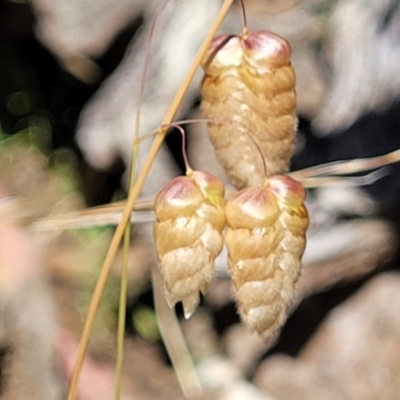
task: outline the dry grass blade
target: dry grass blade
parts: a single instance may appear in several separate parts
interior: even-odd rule
[[[85,215],[85,213],[70,213],[51,218],[51,219],[46,218],[35,222],[32,225],[33,229],[38,231],[61,230],[87,228],[97,226],[118,225],[121,220],[123,210],[122,206],[113,210],[109,208],[92,215]],[[131,216],[130,223],[146,223],[154,221],[154,213],[150,211],[134,211]]]
[[[295,179],[301,181],[306,178],[324,175],[347,175],[353,173],[357,173],[366,171],[392,164],[400,161],[400,148],[394,151],[381,156],[362,159],[357,159],[346,161],[339,161],[331,163],[319,165],[290,173],[290,176]]]
[[[353,177],[331,176],[329,175],[346,175],[370,170],[386,166],[400,161],[400,148],[390,153],[377,157],[345,161],[339,161],[332,163],[324,164],[289,173],[288,175],[302,183],[305,187],[310,188],[329,185],[342,184],[353,186],[362,186],[370,184],[379,179],[386,174],[386,170],[379,170],[361,177]],[[122,214],[126,205],[126,201],[121,201],[112,204],[90,208],[81,211],[58,215],[31,222],[32,228],[36,230],[55,230],[83,228],[93,226],[112,225],[116,225],[121,222]],[[131,214],[131,222],[136,223],[145,223],[154,221],[153,204],[153,200],[145,200],[135,203],[132,209],[134,210]],[[227,191],[227,197],[230,198],[234,191]]]
[[[364,186],[372,184],[383,177],[388,174],[387,168],[381,168],[377,170],[365,175],[361,176],[319,176],[307,178],[302,178],[300,181],[305,188],[313,188],[325,186],[350,186],[357,187]]]
[[[35,221],[31,223],[33,229],[38,231],[51,230],[76,229],[95,226],[116,225],[121,221],[121,217],[127,201],[121,201],[105,205],[89,208],[83,210],[62,214],[49,216]],[[153,204],[153,200],[144,200],[135,204],[131,217],[131,223],[141,223],[154,221]]]

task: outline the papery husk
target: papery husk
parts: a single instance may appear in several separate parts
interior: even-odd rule
[[[248,186],[261,186],[264,180],[265,173],[260,149],[265,160],[268,174],[273,175],[286,172],[292,155],[294,137],[297,126],[295,88],[295,74],[290,62],[290,46],[285,40],[268,31],[249,32],[245,29],[240,36],[222,35],[214,39],[202,63],[205,74],[201,85],[202,109],[207,119],[212,120],[208,124],[208,132],[218,158],[233,185],[238,189]]]
[[[272,337],[285,320],[294,295],[295,283],[300,275],[301,259],[305,246],[305,236],[308,225],[308,214],[304,205],[305,191],[301,184],[284,175],[278,175],[268,179],[263,186],[245,188],[227,202],[225,210],[227,221],[225,241],[228,252],[228,263],[232,278],[239,313],[242,320],[251,330],[256,332],[266,340]]]
[[[166,298],[170,308],[180,301],[183,305],[185,318],[189,318],[195,310],[199,302],[199,292],[206,294],[215,276],[214,259],[221,252],[223,244],[222,231],[225,225],[224,202],[224,186],[219,180],[208,173],[190,170],[186,176],[181,176],[174,179],[157,195],[154,203],[156,218],[154,229],[154,236],[162,273],[164,277]]]

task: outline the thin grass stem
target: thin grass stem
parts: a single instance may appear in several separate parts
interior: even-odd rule
[[[158,326],[166,349],[181,387],[183,393],[188,400],[196,400],[202,398],[203,394],[203,389],[197,374],[184,337],[174,310],[169,307],[165,299],[164,290],[163,278],[157,266],[152,266],[152,280],[153,294]]]
[[[123,254],[121,270],[121,275],[120,294],[119,301],[118,320],[117,343],[117,355],[115,371],[115,400],[120,400],[121,396],[122,372],[123,366],[124,350],[125,330],[127,295],[127,290],[128,286],[127,281],[127,274],[129,258],[130,240],[131,229],[129,223],[125,230],[123,242]]]
[[[344,160],[315,166],[296,171],[290,173],[291,177],[300,181],[303,179],[313,177],[324,175],[347,175],[353,173],[357,173],[366,171],[392,164],[400,161],[400,148],[394,151],[381,156],[344,161]]]
[[[118,318],[117,349],[117,357],[115,371],[115,400],[120,400],[121,396],[121,390],[122,372],[124,353],[125,327],[126,315],[127,291],[127,273],[129,258],[130,241],[131,231],[131,225],[129,222],[125,228],[123,243],[123,257],[121,269],[121,279]],[[158,20],[169,0],[165,0],[156,14],[150,33],[145,58],[142,78],[136,110],[136,114],[134,134],[129,180],[128,195],[134,185],[137,169],[137,165],[139,146],[138,138],[139,138],[140,127],[141,107],[146,76],[150,57],[150,53],[151,43]]]
[[[136,200],[140,193],[146,178],[150,171],[153,162],[164,140],[166,130],[162,129],[155,137],[148,155],[133,187],[128,197],[121,220],[115,231],[98,278],[88,311],[80,340],[76,362],[73,371],[68,393],[67,400],[75,400],[79,378],[87,350],[90,335],[105,286],[126,227],[130,220],[132,211]],[[234,0],[225,0],[197,54],[186,77],[182,83],[163,121],[163,125],[170,124],[175,116],[182,100],[188,89],[198,67],[219,27],[226,16]]]

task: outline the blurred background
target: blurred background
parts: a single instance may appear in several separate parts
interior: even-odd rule
[[[110,226],[79,228],[62,230],[54,219],[55,230],[34,229],[36,220],[124,198],[126,187],[125,169],[129,163],[136,110],[151,25],[162,2],[158,0],[37,0],[23,1],[0,0],[0,193],[2,197],[0,212],[0,399],[62,399],[72,369],[80,330],[94,283],[113,230]],[[296,301],[286,325],[272,343],[264,343],[239,324],[228,278],[223,271],[195,316],[181,325],[211,399],[309,400],[398,399],[400,388],[400,286],[398,249],[400,178],[397,163],[380,169],[379,179],[353,181],[308,191],[311,226]],[[392,0],[372,2],[365,0],[244,0],[250,29],[270,29],[290,41],[297,78],[299,128],[292,170],[328,162],[382,155],[400,148],[400,39],[400,1]],[[129,291],[124,388],[126,399],[183,399],[155,324],[149,268],[156,261],[151,242],[151,224],[140,224],[134,230],[129,271]],[[170,0],[160,17],[153,37],[143,96],[140,134],[146,134],[158,127],[222,0]],[[96,326],[79,394],[82,400],[113,398],[113,371],[119,274],[117,261]],[[172,131],[143,190],[143,198],[149,198],[182,169],[181,134]],[[194,168],[206,168],[228,182],[214,156],[203,123],[187,127],[189,156]],[[199,70],[176,118],[201,118],[199,89],[202,74]],[[239,34],[243,26],[241,10],[236,2],[220,31]],[[151,140],[141,143],[139,168],[146,156]],[[16,217],[18,228],[9,222]],[[223,258],[217,264],[224,271]],[[35,340],[41,350],[33,350]]]

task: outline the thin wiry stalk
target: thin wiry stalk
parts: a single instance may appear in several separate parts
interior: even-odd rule
[[[186,398],[190,400],[200,399],[203,394],[202,386],[194,367],[192,359],[186,345],[186,342],[181,330],[179,322],[174,311],[167,304],[164,293],[163,280],[161,273],[156,266],[152,266],[152,282],[154,302],[156,311],[157,321],[164,343],[170,358],[182,390]]]
[[[121,394],[121,386],[122,372],[124,353],[125,326],[126,316],[127,292],[127,271],[128,267],[131,231],[131,226],[128,222],[125,229],[123,244],[123,257],[121,271],[121,280],[118,319],[117,350],[117,357],[115,371],[115,400],[120,400]],[[169,0],[165,0],[158,11],[153,23],[149,36],[147,50],[145,57],[143,73],[136,110],[136,114],[131,163],[128,194],[129,194],[134,184],[137,169],[137,165],[139,146],[138,137],[139,139],[141,108],[142,98],[144,91],[144,87],[150,54],[150,46],[156,26],[159,17],[163,11]]]
[[[347,174],[362,172],[392,164],[400,161],[400,148],[394,151],[381,156],[371,157],[372,158],[357,159],[346,161],[338,161],[320,165],[304,169],[290,173],[290,176],[294,179],[301,181],[302,179],[324,175],[349,175]]]
[[[370,185],[388,174],[387,168],[381,168],[366,175],[353,177],[354,176],[319,176],[307,178],[304,178],[300,181],[305,188],[313,188],[325,186],[337,186],[358,187]]]
[[[150,171],[153,162],[164,140],[166,131],[164,128],[156,135],[151,148],[134,186],[129,194],[126,205],[123,212],[122,218],[116,229],[112,239],[96,285],[88,311],[79,345],[77,359],[74,368],[69,389],[67,400],[75,400],[79,378],[87,350],[89,338],[91,333],[96,313],[116,254],[127,224],[130,220],[132,211],[137,198]],[[234,0],[225,0],[209,31],[200,48],[185,79],[182,83],[163,121],[163,125],[171,123],[203,57],[209,46],[212,40],[233,3]]]
[[[119,300],[118,321],[117,344],[117,355],[115,371],[115,400],[120,400],[121,394],[121,389],[122,373],[124,350],[125,328],[126,315],[127,295],[127,273],[129,257],[130,241],[130,235],[131,233],[130,224],[128,224],[125,231],[123,242],[123,256],[121,270],[121,274],[120,295]]]
[[[332,163],[324,164],[288,173],[288,175],[302,183],[305,187],[310,188],[340,183],[347,184],[354,186],[361,186],[369,184],[380,178],[383,174],[382,170],[373,175],[369,174],[364,177],[359,177],[331,176],[334,175],[348,175],[386,166],[400,161],[400,149],[387,154],[376,157],[345,161],[339,161]],[[77,212],[62,214],[45,218],[32,222],[32,228],[39,231],[85,228],[90,226],[117,225],[121,219],[121,214],[127,202],[124,201],[108,205],[90,208]],[[135,204],[133,213],[131,219],[133,223],[144,223],[154,221],[154,215],[151,211],[154,203],[150,200],[145,200]],[[232,191],[226,191],[229,197]]]

